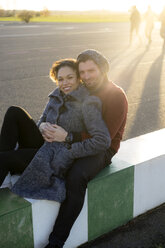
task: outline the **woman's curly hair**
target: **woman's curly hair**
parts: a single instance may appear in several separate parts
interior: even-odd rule
[[[79,78],[78,68],[76,59],[70,58],[65,58],[67,59],[62,59],[55,62],[53,64],[50,70],[49,75],[53,82],[55,82],[57,85],[58,81],[57,78],[59,69],[63,67],[69,67],[73,69],[76,73],[77,77]]]

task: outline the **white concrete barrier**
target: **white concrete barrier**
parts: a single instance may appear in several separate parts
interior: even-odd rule
[[[165,141],[165,128],[160,130],[156,131],[130,139],[121,143],[121,147],[116,157],[122,160],[134,165],[134,207],[133,218],[165,202]]]

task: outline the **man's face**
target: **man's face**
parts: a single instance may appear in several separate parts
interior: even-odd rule
[[[87,61],[79,63],[79,74],[81,79],[85,84],[87,87],[91,92],[95,91],[100,88],[104,80],[104,76],[102,72],[100,71],[99,67],[95,64],[93,60],[87,60]]]

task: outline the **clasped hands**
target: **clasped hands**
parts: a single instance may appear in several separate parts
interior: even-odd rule
[[[39,129],[45,141],[50,142],[56,141],[57,142],[64,142],[67,135],[68,134],[67,131],[60,126],[56,125],[57,124],[52,124],[48,122],[42,122],[39,127]]]

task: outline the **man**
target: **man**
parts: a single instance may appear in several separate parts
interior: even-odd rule
[[[151,6],[148,6],[147,12],[145,13],[144,18],[146,22],[145,31],[146,38],[148,39],[148,44],[150,44],[152,40],[151,37],[152,32],[154,27],[154,13],[152,11]]]
[[[109,65],[107,59],[97,51],[93,50],[87,50],[81,53],[80,53],[77,59],[80,77],[92,95],[98,96],[102,102],[102,109],[103,117],[109,130],[112,141],[111,140],[111,145],[107,151],[94,156],[77,159],[72,165],[66,176],[66,184],[67,194],[66,199],[62,204],[52,232],[49,238],[49,244],[44,248],[62,248],[69,235],[71,229],[83,206],[85,194],[88,182],[95,177],[97,173],[110,164],[112,158],[119,148],[126,122],[128,107],[127,99],[125,94],[122,89],[112,82],[108,80],[107,74],[109,69]],[[54,130],[54,140],[59,141],[64,141],[71,143],[81,140],[88,137],[88,134],[68,133],[60,127],[57,126],[56,130]]]
[[[133,33],[135,30],[137,37],[138,35],[139,41],[140,43],[141,41],[141,37],[140,39],[139,30],[141,21],[141,17],[139,12],[136,7],[137,6],[133,6],[131,11],[130,22],[130,44],[131,46]]]

